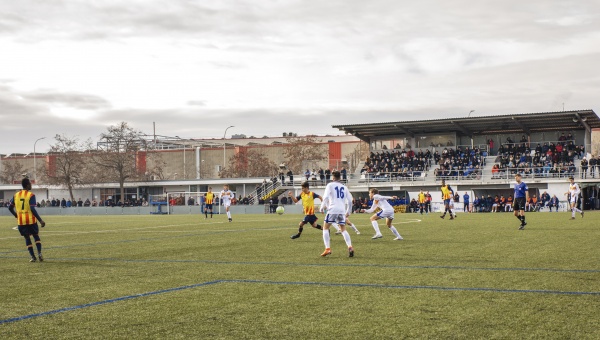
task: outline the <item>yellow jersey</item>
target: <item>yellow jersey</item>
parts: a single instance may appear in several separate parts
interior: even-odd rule
[[[445,185],[441,187],[442,197],[442,199],[447,200],[452,198],[452,194],[447,185]]]
[[[214,197],[214,193],[212,192],[207,192],[205,195],[205,204],[213,204]]]
[[[27,190],[21,190],[14,195],[13,202],[15,206],[18,220],[18,225],[22,226],[36,224],[37,220],[34,215],[31,209],[31,206],[36,206],[35,195],[31,192]]]
[[[418,202],[421,203],[425,203],[426,201],[426,197],[425,193],[419,193],[418,196]]]
[[[319,195],[314,193],[315,192],[310,191],[310,192],[306,194],[303,192],[298,196],[295,198],[298,200],[302,200],[304,214],[307,215],[313,215],[315,214],[314,203],[314,199],[322,199]]]

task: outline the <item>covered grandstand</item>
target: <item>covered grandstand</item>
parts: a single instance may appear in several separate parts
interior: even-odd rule
[[[350,184],[355,192],[374,186],[387,190],[406,192],[413,198],[420,188],[438,195],[439,181],[443,179],[452,184],[457,191],[470,193],[471,197],[489,193],[509,190],[515,173],[522,173],[533,191],[538,197],[542,192],[547,191],[562,195],[565,191],[567,177],[575,176],[585,189],[585,197],[596,196],[600,166],[583,168],[580,161],[593,158],[600,164],[598,156],[598,145],[592,144],[592,131],[600,127],[600,119],[593,110],[578,110],[574,111],[550,112],[408,121],[337,125],[332,126],[369,144],[371,153],[360,172]],[[593,208],[598,202],[590,202]]]

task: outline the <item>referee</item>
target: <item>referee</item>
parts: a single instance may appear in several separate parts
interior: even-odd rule
[[[529,199],[528,188],[526,184],[522,181],[522,177],[520,173],[518,173],[514,176],[517,183],[514,186],[514,195],[513,208],[514,214],[521,222],[519,230],[523,230],[527,224],[525,220],[525,205]]]

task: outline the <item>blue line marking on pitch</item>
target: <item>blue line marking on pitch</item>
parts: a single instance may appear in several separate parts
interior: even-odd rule
[[[351,283],[304,282],[277,281],[255,280],[243,280],[225,279],[171,288],[150,292],[132,295],[64,308],[12,318],[0,320],[0,325],[29,319],[44,316],[112,303],[138,298],[184,290],[221,283],[250,283],[276,285],[306,285],[321,286],[344,287],[373,288],[398,289],[423,289],[445,291],[473,291],[503,293],[531,293],[561,295],[600,295],[600,292],[563,291],[547,290],[530,290],[508,289],[468,287],[419,286],[371,284]]]
[[[0,324],[15,322],[37,317],[55,314],[89,307],[107,304],[122,301],[143,297],[171,292],[215,284],[222,281],[213,281],[190,285],[156,291],[132,295],[106,300],[85,304],[76,306],[63,308],[40,313],[32,314],[27,315],[3,320],[0,320]]]
[[[51,261],[109,261],[113,262],[117,261],[124,262],[147,263],[198,263],[215,264],[238,265],[278,265],[308,267],[366,267],[381,268],[404,269],[441,269],[456,270],[479,271],[539,271],[565,273],[599,273],[600,269],[566,269],[544,268],[526,268],[478,267],[450,266],[422,266],[371,264],[317,263],[302,263],[280,262],[253,262],[231,261],[203,260],[180,260],[158,259],[132,259],[110,258],[52,258]],[[4,256],[0,256],[0,258],[28,258],[30,257]]]

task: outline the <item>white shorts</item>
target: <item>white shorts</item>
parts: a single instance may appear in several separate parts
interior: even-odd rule
[[[225,208],[230,207],[231,203],[232,202],[223,202],[223,205]]]
[[[340,225],[345,225],[346,223],[346,218],[345,214],[327,214],[325,217],[325,222],[328,223],[336,223]]]
[[[572,195],[570,199],[570,202],[573,203],[577,203],[577,196]]]
[[[377,215],[380,218],[386,218],[392,220],[394,219],[394,211],[386,211],[382,210],[378,212]]]

